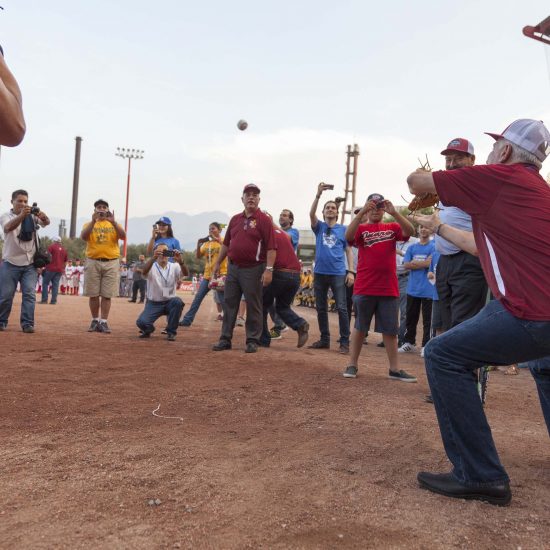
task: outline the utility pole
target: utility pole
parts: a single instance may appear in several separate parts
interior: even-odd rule
[[[345,216],[352,213],[351,209],[355,206],[357,171],[358,167],[359,147],[357,144],[353,144],[353,149],[351,145],[347,146],[345,192],[341,214],[340,224],[345,224]]]

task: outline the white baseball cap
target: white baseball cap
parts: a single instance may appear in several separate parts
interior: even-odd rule
[[[533,154],[542,162],[545,160],[550,153],[550,133],[542,121],[530,119],[518,119],[510,124],[501,134],[490,133],[486,132],[486,134],[498,140],[503,138]]]
[[[61,242],[61,237],[57,236],[54,236],[52,239],[53,242]]]

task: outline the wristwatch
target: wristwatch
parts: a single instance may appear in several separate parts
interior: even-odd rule
[[[273,272],[273,269],[275,269],[271,266],[266,266],[265,270],[268,271]]]

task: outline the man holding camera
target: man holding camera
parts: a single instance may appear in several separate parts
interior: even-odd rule
[[[188,275],[188,269],[184,264],[183,259],[179,250],[169,250],[167,244],[160,243],[155,246],[152,258],[145,263],[142,274],[147,282],[147,300],[145,308],[135,323],[141,331],[140,338],[149,338],[155,329],[154,324],[159,317],[166,315],[168,320],[166,331],[168,341],[175,341],[179,321],[184,305],[182,299],[176,296],[177,285],[181,278]],[[170,262],[168,258],[173,258],[175,262]]]
[[[37,241],[36,231],[39,226],[46,227],[50,222],[49,218],[34,203],[32,207],[28,205],[28,193],[24,190],[17,190],[12,193],[12,209],[0,217],[0,224],[4,232],[4,243],[2,255],[3,261],[0,271],[0,331],[5,331],[12,306],[18,282],[21,286],[22,300],[20,323],[24,333],[34,333],[34,317],[37,276],[37,270],[34,264],[37,250]]]
[[[114,214],[110,212],[108,202],[100,198],[94,204],[94,211],[91,222],[85,224],[81,233],[81,239],[87,242],[84,289],[84,295],[89,296],[89,303],[92,319],[88,332],[94,332],[111,333],[107,321],[111,305],[111,298],[118,292],[118,277],[120,250],[118,241],[127,238],[124,229],[115,221]]]

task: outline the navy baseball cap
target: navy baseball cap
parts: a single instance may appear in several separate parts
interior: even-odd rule
[[[108,202],[106,200],[102,199],[98,199],[94,204],[94,207],[97,207],[99,205],[105,205],[108,209],[109,205]]]
[[[172,225],[170,218],[166,217],[162,216],[164,217],[161,217],[154,223],[158,224],[160,223],[166,225]]]

